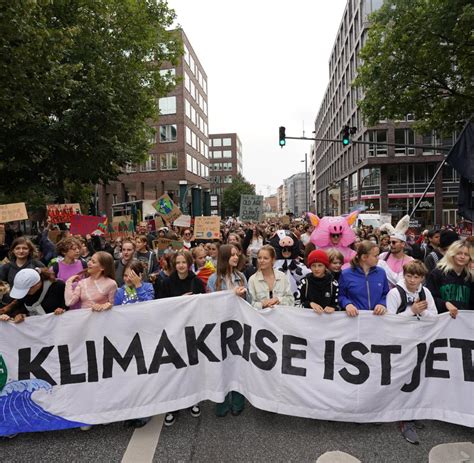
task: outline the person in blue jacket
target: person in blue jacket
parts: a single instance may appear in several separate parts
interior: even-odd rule
[[[389,290],[388,282],[385,271],[381,268],[377,266],[380,249],[376,243],[369,241],[362,241],[359,246],[355,257],[351,260],[350,267],[342,271],[339,281],[339,301],[340,305],[346,312],[348,316],[353,317],[357,316],[360,310],[372,310],[374,315],[382,315],[387,312],[386,305],[386,297]]]
[[[145,270],[143,262],[134,260],[127,265],[124,271],[124,285],[117,289],[114,300],[114,305],[120,305],[148,301],[154,299],[154,289],[152,284],[147,282],[142,282],[141,278]]]

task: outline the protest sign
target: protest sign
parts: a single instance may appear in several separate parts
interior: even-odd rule
[[[174,240],[163,238],[159,238],[153,241],[153,248],[154,250],[158,250],[159,255],[161,256],[165,250],[171,246],[172,249],[176,251],[183,248],[183,242],[181,241]]]
[[[70,223],[72,215],[81,214],[80,204],[76,203],[72,203],[68,204],[53,204],[47,205],[47,215],[50,222],[54,224],[63,223]]]
[[[5,223],[15,221],[24,220],[28,219],[28,215],[26,209],[25,203],[24,202],[20,203],[16,203],[6,204],[0,205],[0,223]]]
[[[285,215],[280,218],[282,224],[284,225],[288,225],[290,224],[290,220],[289,216]]]
[[[98,216],[80,215],[71,215],[71,221],[70,230],[73,235],[80,235],[84,236],[88,234],[98,233],[102,234],[103,232],[101,229],[103,226],[105,219],[106,218]]]
[[[155,224],[155,230],[161,230],[159,229],[165,227],[165,224],[162,218],[160,217],[156,217],[154,218]]]
[[[121,216],[116,216],[112,217],[112,228],[109,232],[113,240],[119,237],[123,237],[121,238],[133,236],[134,232],[134,226],[133,219],[131,215],[125,215]]]
[[[166,194],[163,195],[156,201],[152,204],[156,210],[166,221],[171,222],[175,220],[182,214],[179,208],[175,204],[169,196]]]
[[[257,195],[241,195],[240,209],[240,213],[239,217],[241,221],[246,222],[253,221],[258,222],[262,222],[263,206],[263,196]]]
[[[173,223],[174,226],[183,227],[190,227],[191,223],[191,216],[187,215],[182,215],[176,219]]]
[[[356,422],[389,422],[418,419],[439,420],[474,427],[473,382],[474,311],[461,311],[455,321],[446,313],[433,318],[411,318],[389,315],[374,317],[371,311],[361,311],[358,317],[350,318],[344,313],[316,315],[311,310],[289,307],[261,310],[254,309],[230,290],[214,293],[158,300],[134,304],[133,310],[123,305],[100,313],[87,310],[73,310],[59,316],[53,314],[31,317],[23,324],[0,323],[0,435],[74,427],[120,421],[187,408],[203,400],[222,402],[230,390],[241,392],[255,407],[278,413],[324,420]]]
[[[197,216],[194,220],[194,237],[197,239],[219,239],[220,233],[220,218],[217,216]]]

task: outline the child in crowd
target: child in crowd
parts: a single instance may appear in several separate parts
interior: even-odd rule
[[[303,284],[301,290],[301,302],[303,307],[313,309],[317,314],[328,313],[332,313],[339,309],[338,298],[338,284],[329,269],[329,258],[325,251],[321,250],[314,250],[309,255],[307,259],[308,265],[312,272],[303,279]]]
[[[192,269],[196,275],[203,283],[206,287],[209,277],[215,272],[215,268],[210,261],[207,261],[207,253],[205,248],[202,245],[192,248],[192,255],[194,263],[193,264]]]
[[[142,282],[143,273],[145,269],[143,263],[139,261],[133,261],[127,265],[124,272],[124,280],[125,284],[117,290],[114,300],[114,305],[122,305],[153,300],[154,298],[154,293],[153,284],[146,282]],[[145,417],[143,418],[131,419],[125,421],[125,427],[140,428],[144,426],[150,421],[151,417]]]
[[[329,261],[329,267],[328,267],[332,274],[335,280],[338,281],[341,274],[341,270],[344,263],[344,257],[342,253],[335,248],[327,249],[327,253]]]
[[[145,270],[143,262],[137,261],[133,261],[125,267],[124,278],[124,285],[117,290],[114,300],[114,305],[120,305],[153,300],[154,298],[154,289],[152,284],[147,282],[142,282],[143,274]]]
[[[217,269],[217,258],[220,245],[220,242],[216,241],[210,243],[209,242],[207,247],[208,251],[208,258],[207,260],[211,262],[215,269],[216,267]]]
[[[415,316],[420,317],[432,317],[438,314],[433,297],[429,289],[423,286],[424,281],[428,271],[425,265],[420,260],[413,260],[403,266],[403,277],[399,282],[396,287],[390,290],[387,296],[387,312],[393,314],[398,314],[409,317]]]

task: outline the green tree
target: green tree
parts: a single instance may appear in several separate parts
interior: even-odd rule
[[[354,85],[362,87],[365,93],[360,105],[369,125],[374,125],[379,119],[402,119],[410,112],[417,118],[416,128],[425,131],[436,129],[446,133],[461,127],[474,111],[474,5],[471,0],[386,0],[381,8],[371,15],[367,40],[359,55],[362,61]]]
[[[161,76],[159,71],[164,62],[174,63],[183,51],[179,31],[168,31],[176,16],[165,1],[143,0],[48,0],[38,1],[30,0],[22,2],[2,2],[0,9],[0,129],[0,190],[16,198],[32,196],[32,190],[53,196],[56,200],[73,199],[69,195],[83,185],[90,185],[115,179],[128,162],[136,163],[146,159],[153,131],[148,122],[158,118],[157,99],[167,94],[176,84],[174,78]]]
[[[255,186],[249,183],[241,174],[238,174],[233,178],[232,183],[229,187],[225,189],[221,205],[227,216],[235,214],[238,215],[240,210],[240,198],[242,194],[255,195]]]

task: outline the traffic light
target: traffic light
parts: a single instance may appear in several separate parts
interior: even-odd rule
[[[279,143],[280,147],[282,147],[286,145],[286,128],[282,126],[280,126],[279,129]]]
[[[350,141],[350,127],[346,125],[346,126],[343,127],[342,134],[342,142],[344,146],[345,146],[349,145]]]

